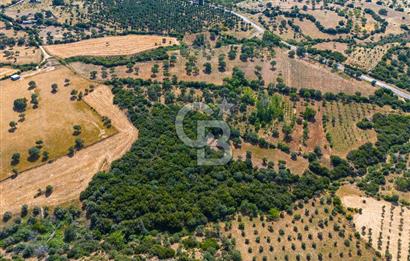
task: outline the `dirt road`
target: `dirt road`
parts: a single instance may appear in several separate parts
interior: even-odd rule
[[[65,156],[52,163],[35,168],[22,173],[14,179],[9,179],[0,183],[0,214],[9,211],[15,212],[19,210],[24,203],[30,206],[53,206],[70,201],[78,199],[80,192],[84,190],[94,175],[99,171],[108,167],[111,162],[118,159],[128,151],[133,143],[138,138],[138,131],[128,120],[126,116],[120,109],[113,105],[113,95],[108,87],[101,85],[96,88],[95,91],[84,97],[84,100],[101,115],[109,117],[112,121],[112,125],[120,132],[96,144],[86,148],[78,152],[72,157]],[[35,197],[39,189],[44,191],[47,185],[53,185],[54,191],[49,197],[41,196]]]

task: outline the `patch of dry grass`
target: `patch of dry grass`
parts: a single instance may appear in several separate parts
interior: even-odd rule
[[[35,146],[37,140],[42,140],[41,153],[47,151],[49,155],[49,160],[54,160],[63,155],[67,154],[69,147],[73,146],[77,137],[73,135],[73,125],[81,125],[81,132],[79,136],[84,142],[85,146],[92,144],[115,133],[115,128],[108,128],[104,127],[101,116],[96,113],[84,100],[70,100],[72,89],[85,93],[85,89],[90,87],[90,82],[75,75],[68,69],[62,67],[54,71],[37,74],[17,81],[5,80],[2,85],[0,98],[1,122],[0,132],[2,141],[0,145],[1,155],[1,164],[0,177],[4,178],[9,175],[12,168],[22,171],[44,163],[42,157],[32,162],[28,160],[28,149]],[[19,113],[13,110],[13,102],[19,98],[27,98],[27,108],[25,112],[24,121],[20,121]],[[20,153],[20,163],[15,166],[11,166],[11,157],[14,153]],[[38,95],[39,107],[35,109],[30,102],[33,94]],[[29,81],[35,81],[37,86],[34,90],[28,90]],[[59,86],[56,94],[51,93],[51,86],[54,82]],[[13,132],[8,124],[13,121],[18,124]],[[70,80],[70,85],[64,86],[65,78]]]
[[[65,44],[51,45],[45,46],[45,49],[52,55],[62,58],[66,58],[78,56],[107,56],[130,55],[160,47],[176,45],[178,43],[177,38],[152,35],[128,35],[124,36],[112,36],[94,39],[84,40],[77,42]]]

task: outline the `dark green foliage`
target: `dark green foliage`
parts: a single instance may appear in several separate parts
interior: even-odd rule
[[[396,178],[395,182],[395,186],[397,190],[405,192],[409,192],[410,190],[410,172],[408,173],[407,173],[402,177],[400,177]]]
[[[16,99],[13,103],[13,110],[17,112],[24,112],[26,110],[27,104],[27,99],[25,98],[20,98]]]
[[[203,47],[205,44],[205,38],[204,34],[198,34],[194,40],[192,45],[194,46],[192,47],[198,48]]]
[[[52,3],[54,6],[63,6],[65,4],[64,1],[65,0],[53,0]]]
[[[146,32],[183,34],[187,32],[201,32],[208,25],[221,23],[230,28],[232,28],[236,25],[238,18],[232,14],[224,11],[223,9],[211,8],[207,6],[197,5],[192,5],[189,1],[177,0],[144,0],[137,3],[131,0],[120,1],[118,0],[104,0],[102,1],[88,0],[89,14],[90,18],[93,22],[108,21],[124,28],[129,28],[134,31]]]
[[[145,105],[145,99],[118,87],[113,89],[116,95],[115,102],[128,111],[130,119],[135,123],[140,132],[140,137],[123,159],[114,163],[110,173],[100,173],[94,177],[87,190],[80,195],[91,221],[91,227],[103,233],[110,233],[115,229],[122,230],[126,239],[135,234],[143,234],[154,229],[175,232],[185,228],[192,229],[209,221],[224,219],[238,211],[246,201],[246,209],[253,208],[257,211],[267,211],[273,208],[284,209],[296,198],[310,197],[317,191],[326,187],[326,180],[310,174],[299,177],[293,175],[283,168],[278,174],[272,170],[264,170],[256,171],[245,162],[231,162],[223,166],[198,166],[196,160],[196,150],[186,146],[176,137],[174,122],[178,107],[157,105],[148,110]],[[185,132],[193,134],[196,121],[204,116],[195,114],[186,121]],[[291,188],[294,194],[289,193]]]
[[[304,119],[308,121],[313,122],[315,121],[316,111],[312,108],[308,106],[307,106],[305,110],[305,112],[303,112],[303,115]]]
[[[365,118],[365,119],[362,120],[356,124],[357,127],[364,130],[371,129],[373,128],[373,126],[372,122]]]
[[[342,54],[340,52],[327,50],[321,50],[314,48],[308,48],[307,51],[310,54],[315,55],[319,55],[327,59],[331,59],[339,63],[340,63],[344,62],[347,58]]]
[[[120,56],[104,57],[82,56],[68,58],[63,61],[68,62],[66,63],[79,62],[90,64],[101,65],[105,67],[111,67],[123,65],[132,64],[139,62],[157,60],[165,60],[169,58],[167,51],[177,48],[175,47],[161,47],[154,50],[149,51],[141,53],[131,56]]]
[[[394,47],[389,50],[375,68],[371,71],[371,75],[376,78],[387,82],[395,85],[400,88],[410,90],[410,48],[404,47]]]

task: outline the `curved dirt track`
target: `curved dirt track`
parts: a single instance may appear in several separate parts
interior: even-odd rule
[[[138,137],[138,131],[129,121],[125,114],[113,104],[113,96],[110,90],[107,86],[101,85],[96,88],[95,91],[84,97],[84,100],[102,116],[106,116],[110,118],[114,127],[118,130],[118,133],[93,145],[83,149],[78,152],[72,157],[64,156],[51,163],[26,171],[22,173],[14,179],[9,179],[0,183],[0,214],[9,211],[15,212],[19,210],[24,203],[30,206],[53,206],[78,199],[80,192],[84,190],[92,178],[99,170],[106,169],[112,161],[118,159],[128,151],[133,143]],[[54,189],[53,193],[48,197],[43,196],[35,197],[39,188],[45,191],[46,185],[52,185]]]

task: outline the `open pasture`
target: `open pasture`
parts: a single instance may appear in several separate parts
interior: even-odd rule
[[[92,89],[90,82],[73,74],[70,70],[62,67],[53,71],[36,74],[29,76],[17,81],[6,80],[2,82],[0,101],[1,122],[0,132],[2,139],[0,146],[1,156],[1,164],[0,175],[1,179],[11,175],[13,168],[19,172],[47,163],[69,153],[69,148],[75,146],[77,138],[82,140],[82,146],[88,146],[117,132],[114,127],[106,127],[100,115],[80,98]],[[75,133],[74,125],[81,127],[79,133]],[[29,88],[29,82],[36,83],[34,88]],[[51,90],[54,83],[57,87],[56,92]],[[19,108],[15,103],[20,99]],[[25,106],[21,105],[25,98]]]
[[[114,160],[118,159],[128,151],[138,136],[138,131],[129,121],[126,115],[117,107],[113,103],[113,95],[108,87],[104,85],[98,85],[95,90],[84,97],[81,107],[88,105],[81,111],[73,111],[73,106],[62,100],[60,105],[54,104],[54,109],[58,115],[50,115],[47,111],[45,115],[53,116],[47,121],[43,120],[44,129],[50,125],[56,125],[63,120],[65,124],[71,118],[76,116],[75,123],[80,123],[80,116],[89,114],[93,117],[86,117],[82,130],[81,137],[85,139],[87,146],[86,134],[92,139],[101,141],[77,151],[73,156],[63,156],[50,163],[25,171],[13,179],[8,179],[0,183],[0,213],[7,211],[17,212],[24,203],[30,206],[54,206],[72,201],[78,201],[80,193],[85,190],[93,176],[99,171],[106,171]],[[71,131],[72,127],[64,125],[57,135],[54,131],[46,135],[55,135],[59,137],[59,142],[71,142],[72,136]],[[39,188],[44,191],[47,185],[52,185],[54,190],[51,196],[37,196]],[[108,117],[111,121],[113,127],[108,129],[100,126],[100,115]],[[80,89],[84,80],[71,77],[72,85],[76,84]],[[72,76],[65,70],[59,70],[54,73],[66,76]],[[48,73],[47,76],[56,76]],[[89,136],[96,133],[98,136]],[[95,112],[89,109],[94,108]],[[108,137],[115,132],[116,134]]]
[[[8,48],[5,50],[1,51],[0,56],[0,63],[9,64],[14,64],[19,65],[35,63],[35,64],[40,63],[42,58],[40,49],[32,47],[24,47],[16,46],[12,48]]]
[[[52,55],[62,58],[66,58],[78,56],[107,56],[130,55],[160,47],[170,46],[178,44],[177,38],[152,35],[127,35],[125,36],[112,36],[100,38],[85,40],[77,42],[65,44],[51,45],[45,46],[45,49]]]

